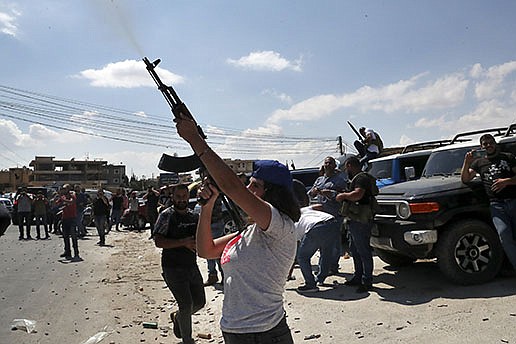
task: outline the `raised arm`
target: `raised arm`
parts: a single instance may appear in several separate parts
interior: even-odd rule
[[[473,154],[472,156],[472,151],[470,151],[466,153],[461,171],[461,180],[463,183],[467,183],[471,181],[475,176],[477,172],[470,168],[472,162],[474,159]]]
[[[245,212],[252,217],[258,226],[263,229],[267,229],[271,221],[272,213],[269,204],[262,200],[249,190],[245,186],[231,169],[209,146],[205,140],[200,134],[194,121],[186,116],[180,116],[174,119],[179,135],[188,142],[196,154],[201,160],[211,177],[216,183],[221,191],[231,199]]]

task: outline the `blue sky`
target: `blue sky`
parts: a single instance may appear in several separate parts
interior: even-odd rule
[[[386,145],[391,146],[450,137],[460,131],[507,125],[516,121],[516,1],[338,1],[134,1],[106,0],[16,1],[0,0],[0,169],[26,165],[37,155],[54,156],[58,159],[102,159],[127,165],[128,173],[150,176],[158,174],[157,163],[162,153],[188,155],[192,152],[179,138],[171,122],[171,113],[141,61],[142,57],[161,58],[158,72],[166,84],[172,84],[206,133],[213,148],[226,158],[293,160],[297,168],[318,166],[326,155],[338,156],[336,137],[341,136],[345,143],[351,144],[355,137],[345,121],[379,130]]]

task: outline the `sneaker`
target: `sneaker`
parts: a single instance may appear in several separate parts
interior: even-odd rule
[[[65,252],[61,254],[60,257],[64,258],[65,257],[71,257],[71,255],[72,254]]]
[[[71,261],[74,262],[80,262],[84,260],[80,257],[81,256],[76,255],[72,258],[71,257]]]
[[[373,289],[372,285],[368,284],[367,285],[361,284],[356,290],[357,293],[366,293],[372,290]]]
[[[170,317],[173,323],[173,331],[174,335],[178,338],[181,338],[181,333],[179,325],[177,322],[177,311],[170,313]]]
[[[362,284],[359,278],[353,278],[344,282],[344,285],[349,286],[361,286]]]
[[[303,286],[299,286],[297,289],[298,292],[315,292],[319,291],[319,288],[317,286],[313,286],[301,285]]]
[[[218,282],[218,276],[215,274],[209,274],[207,281],[204,284],[204,286],[209,286],[213,285]]]

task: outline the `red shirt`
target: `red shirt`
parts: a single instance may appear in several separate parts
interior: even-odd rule
[[[76,197],[74,193],[70,193],[60,197],[60,202],[61,204],[65,204],[65,208],[63,210],[62,219],[67,219],[76,218],[77,214],[76,199]],[[67,200],[69,201],[72,200],[72,202],[68,204],[64,202]]]

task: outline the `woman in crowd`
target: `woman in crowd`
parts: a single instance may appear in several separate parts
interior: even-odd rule
[[[296,251],[296,237],[293,224],[300,218],[300,210],[292,192],[292,178],[287,168],[279,162],[270,160],[256,161],[247,188],[238,177],[208,145],[198,132],[195,121],[182,117],[176,119],[178,134],[188,142],[206,167],[209,174],[218,187],[208,178],[200,189],[199,195],[207,202],[202,206],[196,237],[198,254],[202,257],[210,259],[221,258],[224,275],[224,296],[222,318],[220,324],[226,344],[247,343],[294,343],[286,320],[285,311],[283,307],[283,294],[287,276],[294,259]],[[219,193],[219,189],[253,219],[254,223],[239,233],[233,233],[213,240],[210,227],[213,207]]]

